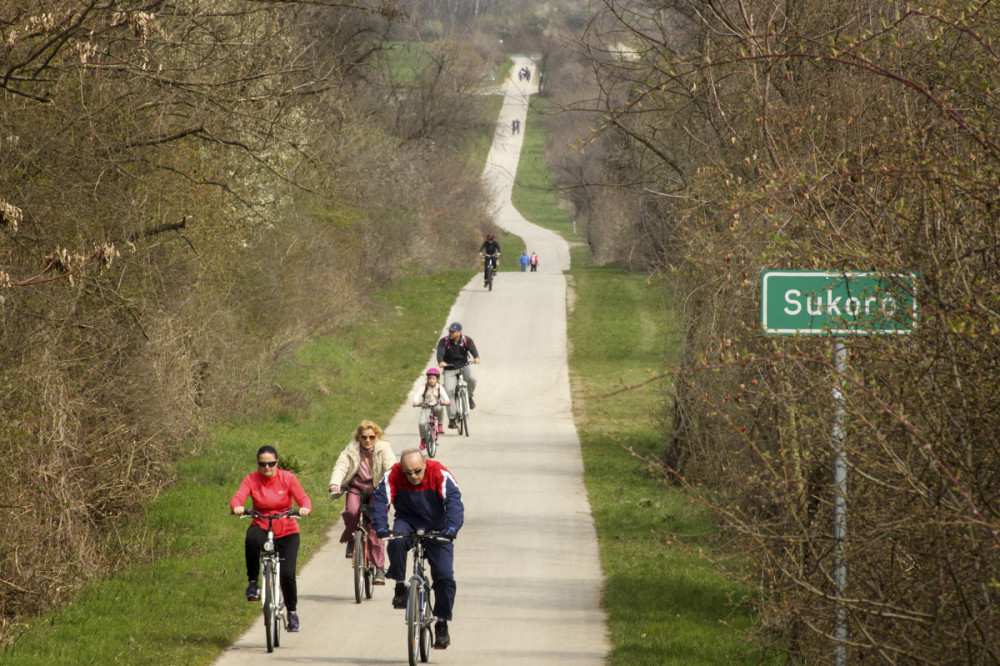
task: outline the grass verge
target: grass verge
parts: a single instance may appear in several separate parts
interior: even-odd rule
[[[560,203],[559,193],[554,186],[550,172],[545,161],[545,132],[544,128],[545,116],[539,113],[540,106],[549,103],[545,100],[534,95],[530,101],[525,123],[522,149],[511,197],[513,204],[524,217],[534,223],[554,231],[571,243],[579,243],[584,241],[578,236],[573,216]]]
[[[321,338],[304,347],[286,367],[279,381],[284,390],[273,405],[262,405],[263,416],[248,416],[219,429],[208,443],[176,464],[177,483],[153,502],[140,522],[123,536],[123,547],[148,554],[147,563],[90,585],[66,608],[34,620],[1,660],[19,664],[207,664],[247,629],[260,612],[259,605],[244,602],[243,535],[248,524],[228,515],[228,502],[244,475],[255,469],[255,452],[263,443],[275,445],[283,462],[295,470],[316,508],[302,524],[301,564],[314,552],[325,532],[339,517],[340,505],[325,501],[331,467],[359,421],[367,417],[385,425],[405,398],[414,380],[423,371],[456,294],[472,275],[471,271],[447,271],[433,276],[408,277],[378,297],[364,323],[334,338]]]

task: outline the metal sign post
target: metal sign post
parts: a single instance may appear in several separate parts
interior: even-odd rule
[[[845,427],[846,414],[844,406],[843,379],[846,368],[846,348],[843,339],[838,337],[833,340],[834,365],[837,374],[833,388],[834,410],[834,420],[832,436],[835,453],[834,472],[833,536],[834,540],[834,581],[837,599],[842,599],[846,584],[846,566],[844,561],[846,534],[847,461],[845,443]],[[835,666],[846,666],[846,641],[847,637],[846,612],[842,604],[838,604],[835,632]]]
[[[788,271],[763,271],[761,278],[761,329],[767,335],[832,335],[835,377],[833,390],[834,416],[832,442],[835,453],[833,495],[834,582],[837,601],[834,662],[836,666],[845,666],[847,662],[847,614],[842,601],[846,587],[847,468],[844,393],[847,355],[843,335],[899,335],[912,333],[917,321],[914,274],[881,274],[868,272]]]

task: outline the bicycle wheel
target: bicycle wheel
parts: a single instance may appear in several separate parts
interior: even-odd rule
[[[266,637],[266,648],[268,653],[273,652],[274,646],[273,642],[272,627],[274,619],[274,577],[270,562],[265,562],[263,574],[263,605],[264,621]]]
[[[428,457],[432,458],[436,455],[438,436],[436,423],[431,422],[430,427],[431,432],[429,438],[426,443],[427,449]]]
[[[487,259],[487,264],[485,270],[484,282],[489,286],[490,290],[492,289],[493,267]]]
[[[280,647],[280,634],[283,624],[285,616],[282,596],[280,586],[280,562],[275,562],[272,572],[272,577],[273,603],[271,604],[272,612],[272,623],[273,644],[275,648]]]
[[[407,606],[407,625],[408,657],[410,666],[417,666],[419,655],[419,651],[420,635],[422,631],[422,622],[420,602],[420,589],[421,585],[416,581],[412,581],[409,587],[408,601]]]
[[[470,410],[468,393],[466,389],[462,396],[462,403],[461,407],[462,413],[462,422],[464,426],[464,434],[467,438],[470,433],[469,423],[470,421]]]
[[[365,585],[365,536],[362,530],[355,530],[354,539],[354,551],[353,558],[354,580],[354,590],[356,603],[360,604],[363,598]]]
[[[422,608],[420,622],[421,626],[420,639],[420,661],[428,663],[432,640],[431,624],[433,620],[430,608],[430,599],[431,593],[429,587],[422,596]]]
[[[373,594],[375,571],[375,567],[370,564],[366,564],[365,571],[365,599],[371,599]]]

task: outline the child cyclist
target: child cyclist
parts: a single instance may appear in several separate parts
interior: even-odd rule
[[[417,390],[413,400],[413,407],[422,407],[418,423],[421,440],[420,448],[425,449],[427,440],[434,434],[429,429],[430,410],[433,409],[436,417],[438,433],[444,433],[443,422],[446,405],[450,405],[451,401],[444,387],[440,382],[441,378],[441,371],[437,368],[431,368],[426,371],[426,381],[423,387]]]

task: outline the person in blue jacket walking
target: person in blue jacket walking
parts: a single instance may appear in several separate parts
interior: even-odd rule
[[[464,522],[464,509],[458,484],[450,472],[439,462],[425,458],[419,449],[412,448],[403,451],[398,462],[387,471],[377,489],[374,500],[373,525],[379,538],[389,537],[388,515],[389,505],[393,506],[395,512],[394,531],[408,532],[420,529],[442,531],[453,541]],[[447,623],[451,620],[457,587],[453,572],[454,548],[453,543],[427,542],[426,547],[427,560],[430,566],[434,603],[433,613],[436,618],[434,648],[446,649],[450,643]],[[407,603],[406,576],[407,553],[413,544],[407,539],[394,539],[388,542],[389,567],[386,577],[397,581],[392,602],[394,608],[405,608]]]
[[[524,250],[519,258],[519,264],[522,272],[526,272],[530,262],[530,258],[526,250]]]

